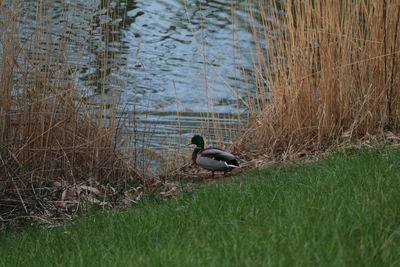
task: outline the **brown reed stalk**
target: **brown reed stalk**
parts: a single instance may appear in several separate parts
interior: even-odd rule
[[[394,0],[378,1],[356,1],[352,0],[330,1],[326,0],[284,1],[280,7],[276,1],[259,1],[260,17],[250,13],[254,22],[260,22],[264,25],[262,31],[253,26],[257,54],[254,61],[257,99],[254,110],[260,110],[252,123],[254,132],[247,141],[253,148],[272,153],[280,153],[290,150],[294,151],[322,149],[344,138],[358,138],[370,134],[376,134],[385,130],[398,131],[400,127],[400,97],[399,48],[398,28],[399,10],[398,2]],[[267,99],[267,90],[271,91],[271,97]]]
[[[10,6],[1,0],[2,9],[0,15],[2,21],[0,39],[1,52],[0,79],[0,215],[3,219],[22,212],[54,212],[59,210],[53,203],[63,202],[68,188],[105,188],[109,186],[121,188],[131,185],[148,185],[152,180],[146,180],[147,170],[145,165],[140,172],[133,163],[134,159],[127,152],[121,139],[116,112],[117,104],[108,105],[107,109],[103,108],[95,109],[83,99],[84,93],[76,82],[75,74],[80,64],[72,65],[67,59],[73,42],[63,31],[68,28],[68,20],[57,28],[60,41],[54,42],[52,36],[55,30],[47,13],[52,9],[41,1],[36,2],[36,18],[34,30],[32,34],[33,46],[27,45],[31,38],[21,34],[21,18],[24,13],[22,2],[14,1]],[[77,7],[72,5],[64,7],[70,12],[85,12],[85,10],[68,10]],[[17,199],[12,206],[9,199]],[[107,103],[101,103],[99,107],[105,107]],[[90,31],[80,28],[75,31]],[[47,200],[47,204],[37,204]],[[77,58],[83,56],[77,52]],[[82,47],[88,44],[80,43]],[[54,192],[55,187],[60,189]],[[80,207],[78,203],[74,208]]]

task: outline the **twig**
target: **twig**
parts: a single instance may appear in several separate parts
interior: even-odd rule
[[[19,216],[15,218],[16,220],[19,219],[37,219],[44,222],[48,224],[51,224],[51,221],[50,221],[38,216],[34,216],[32,215],[30,216]]]
[[[34,173],[32,172],[30,179],[31,181],[31,185],[32,191],[34,195],[35,199],[39,205],[40,205],[43,210],[47,211],[43,204],[42,203],[39,199],[36,193],[36,191],[33,185],[33,177]]]
[[[11,180],[16,190],[21,203],[26,213],[28,214],[28,211],[21,195],[13,177],[9,171],[8,172],[8,168],[7,168],[2,156],[0,154],[0,159],[3,165],[6,170],[7,175]]]

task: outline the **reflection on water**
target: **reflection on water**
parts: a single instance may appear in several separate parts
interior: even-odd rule
[[[214,134],[212,122],[204,120],[208,112],[214,112],[219,113],[218,120],[222,127],[232,123],[231,128],[237,128],[237,121],[233,120],[229,113],[237,114],[239,102],[235,94],[245,94],[247,90],[244,85],[240,68],[250,69],[252,65],[249,54],[240,55],[233,45],[240,43],[243,52],[249,48],[251,37],[242,21],[236,21],[234,32],[232,8],[235,4],[234,15],[239,19],[247,16],[245,10],[245,1],[138,1],[134,8],[128,7],[127,17],[134,18],[124,31],[129,59],[127,68],[129,73],[127,87],[124,96],[124,100],[131,105],[137,105],[137,110],[146,111],[146,115],[141,117],[144,126],[147,122],[153,125],[157,120],[157,127],[153,140],[163,139],[165,133],[176,135],[178,131],[185,136],[185,142],[196,128],[203,127],[209,130],[208,135]],[[177,122],[176,112],[177,108],[184,115],[181,119],[179,128],[175,127]]]
[[[239,123],[236,113],[245,111],[238,96],[246,96],[248,88],[242,74],[252,68],[250,50],[252,38],[247,24],[246,1],[238,0],[223,1],[209,0],[171,0],[167,1],[129,0],[112,1],[108,0],[44,1],[40,11],[44,14],[44,19],[39,24],[35,22],[38,1],[31,0],[20,3],[23,14],[23,33],[27,46],[34,44],[35,38],[32,34],[34,27],[43,27],[54,33],[53,42],[58,44],[58,48],[68,52],[71,69],[78,65],[78,81],[85,86],[88,101],[95,103],[99,101],[100,96],[110,100],[119,99],[122,108],[120,117],[136,118],[135,129],[139,132],[151,132],[150,145],[155,146],[162,145],[166,136],[177,137],[171,142],[185,143],[192,134],[200,128],[204,128],[207,135],[212,136],[216,134],[228,135],[228,140],[236,134]],[[43,44],[43,50],[48,40],[40,40]],[[210,111],[214,113],[213,119],[209,118]],[[126,132],[134,130],[127,127]],[[214,131],[217,127],[220,131]]]

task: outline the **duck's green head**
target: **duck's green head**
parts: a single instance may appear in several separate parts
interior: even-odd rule
[[[202,147],[200,148],[204,149],[204,140],[200,135],[196,135],[192,137],[190,144],[194,144],[198,147]]]

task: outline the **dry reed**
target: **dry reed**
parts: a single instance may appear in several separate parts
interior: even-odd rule
[[[400,125],[400,36],[400,6],[397,0],[371,1],[348,0],[334,1],[325,0],[319,1],[308,0],[300,1],[266,1],[257,1],[259,13],[250,12],[253,21],[261,21],[263,26],[261,30],[253,24],[253,31],[256,42],[256,55],[254,60],[256,87],[250,120],[252,130],[241,140],[245,147],[270,154],[289,153],[323,149],[345,138],[356,139],[371,134],[378,134],[389,131],[398,132]]]
[[[145,166],[139,171],[132,158],[126,151],[119,132],[120,124],[116,116],[117,104],[111,104],[104,108],[93,109],[83,98],[84,92],[77,86],[75,74],[80,64],[72,65],[68,60],[74,42],[65,32],[71,22],[65,13],[65,22],[55,29],[49,20],[51,9],[40,1],[35,2],[36,11],[35,26],[31,36],[26,36],[21,33],[21,18],[25,12],[21,1],[0,1],[1,18],[0,31],[0,160],[0,221],[6,221],[16,215],[25,214],[40,214],[51,215],[62,211],[79,209],[83,196],[91,202],[105,203],[107,196],[115,194],[117,188],[142,188],[153,181],[146,179]],[[77,7],[73,5],[63,7],[67,10]],[[59,41],[54,41],[54,36],[61,36]],[[70,12],[86,12],[76,9]],[[75,50],[78,59],[82,56]]]

